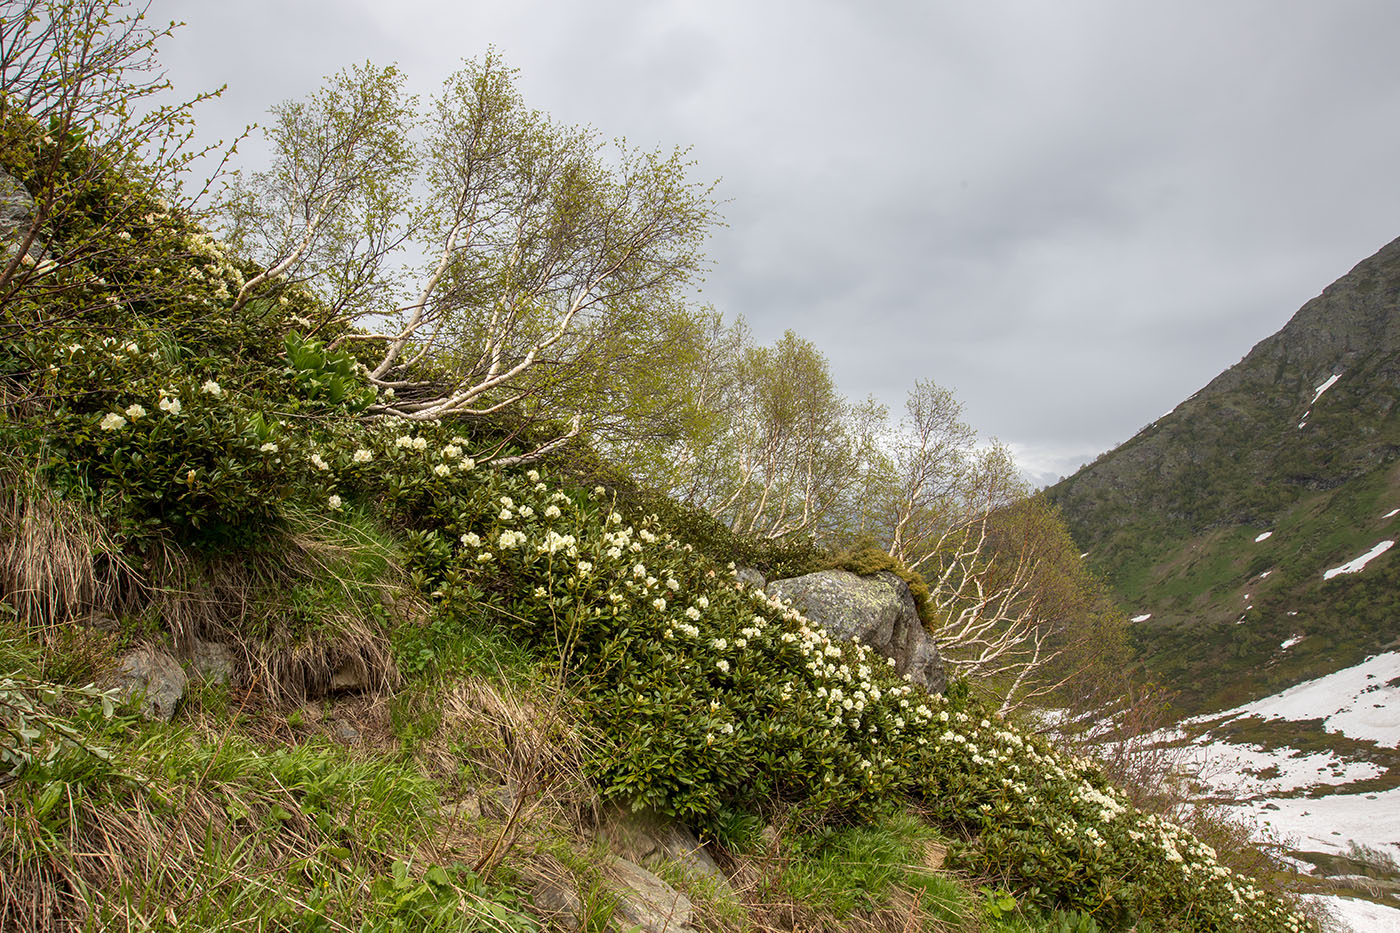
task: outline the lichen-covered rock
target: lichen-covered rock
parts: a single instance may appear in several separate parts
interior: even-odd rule
[[[237,666],[236,655],[232,646],[226,643],[196,640],[191,651],[190,661],[195,671],[206,683],[222,685],[231,684]]]
[[[736,580],[752,588],[756,588],[761,589],[765,588],[767,581],[761,572],[754,568],[741,566],[734,570],[734,576]]]
[[[775,581],[766,588],[769,596],[791,600],[795,608],[812,621],[822,626],[834,637],[861,642],[886,657],[894,659],[897,672],[932,693],[942,692],[946,685],[946,672],[935,641],[924,629],[908,586],[894,574],[886,570],[866,577],[843,570],[825,570],[799,577]]]

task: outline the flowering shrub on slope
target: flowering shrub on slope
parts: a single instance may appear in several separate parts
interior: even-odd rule
[[[439,550],[450,548],[435,596],[447,602],[480,587],[517,628],[560,653],[611,743],[595,756],[597,775],[607,795],[704,823],[726,807],[755,808],[785,798],[832,817],[859,819],[897,793],[920,801],[935,822],[967,840],[954,853],[959,863],[980,873],[1008,876],[1025,898],[1042,906],[1075,908],[1125,928],[1141,918],[1180,930],[1311,930],[1308,920],[1215,861],[1215,853],[1174,824],[1133,809],[1092,764],[1063,756],[1043,741],[991,717],[964,689],[933,698],[897,678],[886,662],[861,645],[841,644],[791,608],[696,560],[687,546],[647,521],[633,525],[587,498],[552,489],[533,471],[523,475],[486,472],[473,478],[472,508],[446,519],[437,538]]]

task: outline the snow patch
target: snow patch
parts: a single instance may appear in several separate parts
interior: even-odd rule
[[[1299,797],[1249,801],[1230,808],[1295,844],[1297,850],[1345,854],[1351,841],[1355,841],[1400,858],[1400,846],[1393,842],[1400,837],[1400,788],[1373,794],[1337,794],[1315,798]]]
[[[1388,519],[1393,517],[1400,513],[1400,508],[1396,508],[1398,509],[1394,509],[1382,516],[1383,519]]]
[[[1395,545],[1395,540],[1386,540],[1379,543],[1366,553],[1340,566],[1325,571],[1323,575],[1325,581],[1341,574],[1347,574],[1359,572],[1372,560],[1388,550]]]
[[[1150,613],[1146,613],[1132,618],[1130,621],[1134,623],[1138,623],[1147,621],[1152,617]]]
[[[1263,572],[1259,574],[1259,579],[1263,579],[1268,577],[1274,570],[1269,570]]]
[[[1305,636],[1295,634],[1290,637],[1280,644],[1280,648],[1284,650],[1288,649],[1298,644],[1303,640]]]
[[[1208,717],[1213,720],[1222,716],[1238,719],[1247,716],[1295,721],[1324,718],[1324,730],[1341,733],[1355,739],[1368,739],[1392,748],[1400,748],[1400,652],[1392,651],[1374,656],[1355,666],[1294,686],[1272,696]],[[1400,799],[1396,807],[1397,828],[1391,839],[1400,841]]]
[[[1400,933],[1400,910],[1368,901],[1329,895],[1303,894],[1303,899],[1321,904],[1337,919],[1343,922],[1355,933]]]
[[[1254,538],[1255,543],[1259,543],[1264,541],[1271,537],[1273,533],[1272,531],[1265,531]]]
[[[1198,746],[1197,761],[1203,776],[1215,793],[1236,802],[1254,802],[1251,798],[1276,796],[1311,788],[1319,784],[1343,785],[1382,776],[1387,769],[1371,762],[1346,760],[1329,751],[1307,753],[1289,747],[1267,750],[1257,745],[1216,741]]]
[[[1310,407],[1317,402],[1318,398],[1338,381],[1340,374],[1332,374],[1329,378],[1316,388],[1316,392],[1309,404]]]

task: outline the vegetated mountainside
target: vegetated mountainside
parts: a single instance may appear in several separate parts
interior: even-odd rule
[[[1148,669],[1181,692],[1187,705],[1229,704],[1355,662],[1400,636],[1400,565],[1394,554],[1379,553],[1362,571],[1324,575],[1400,534],[1400,424],[1400,241],[1396,239],[1304,305],[1283,328],[1164,417],[1049,490],[1093,568],[1105,576],[1137,622],[1133,642]]]

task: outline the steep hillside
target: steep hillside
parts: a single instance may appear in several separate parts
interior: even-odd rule
[[[1231,703],[1357,660],[1400,636],[1400,561],[1382,551],[1358,571],[1327,574],[1400,534],[1400,409],[1400,239],[1359,264],[1302,307],[1287,325],[1168,414],[1049,491],[1093,567],[1107,578],[1137,622],[1134,640],[1148,668],[1182,691],[1189,704]]]

